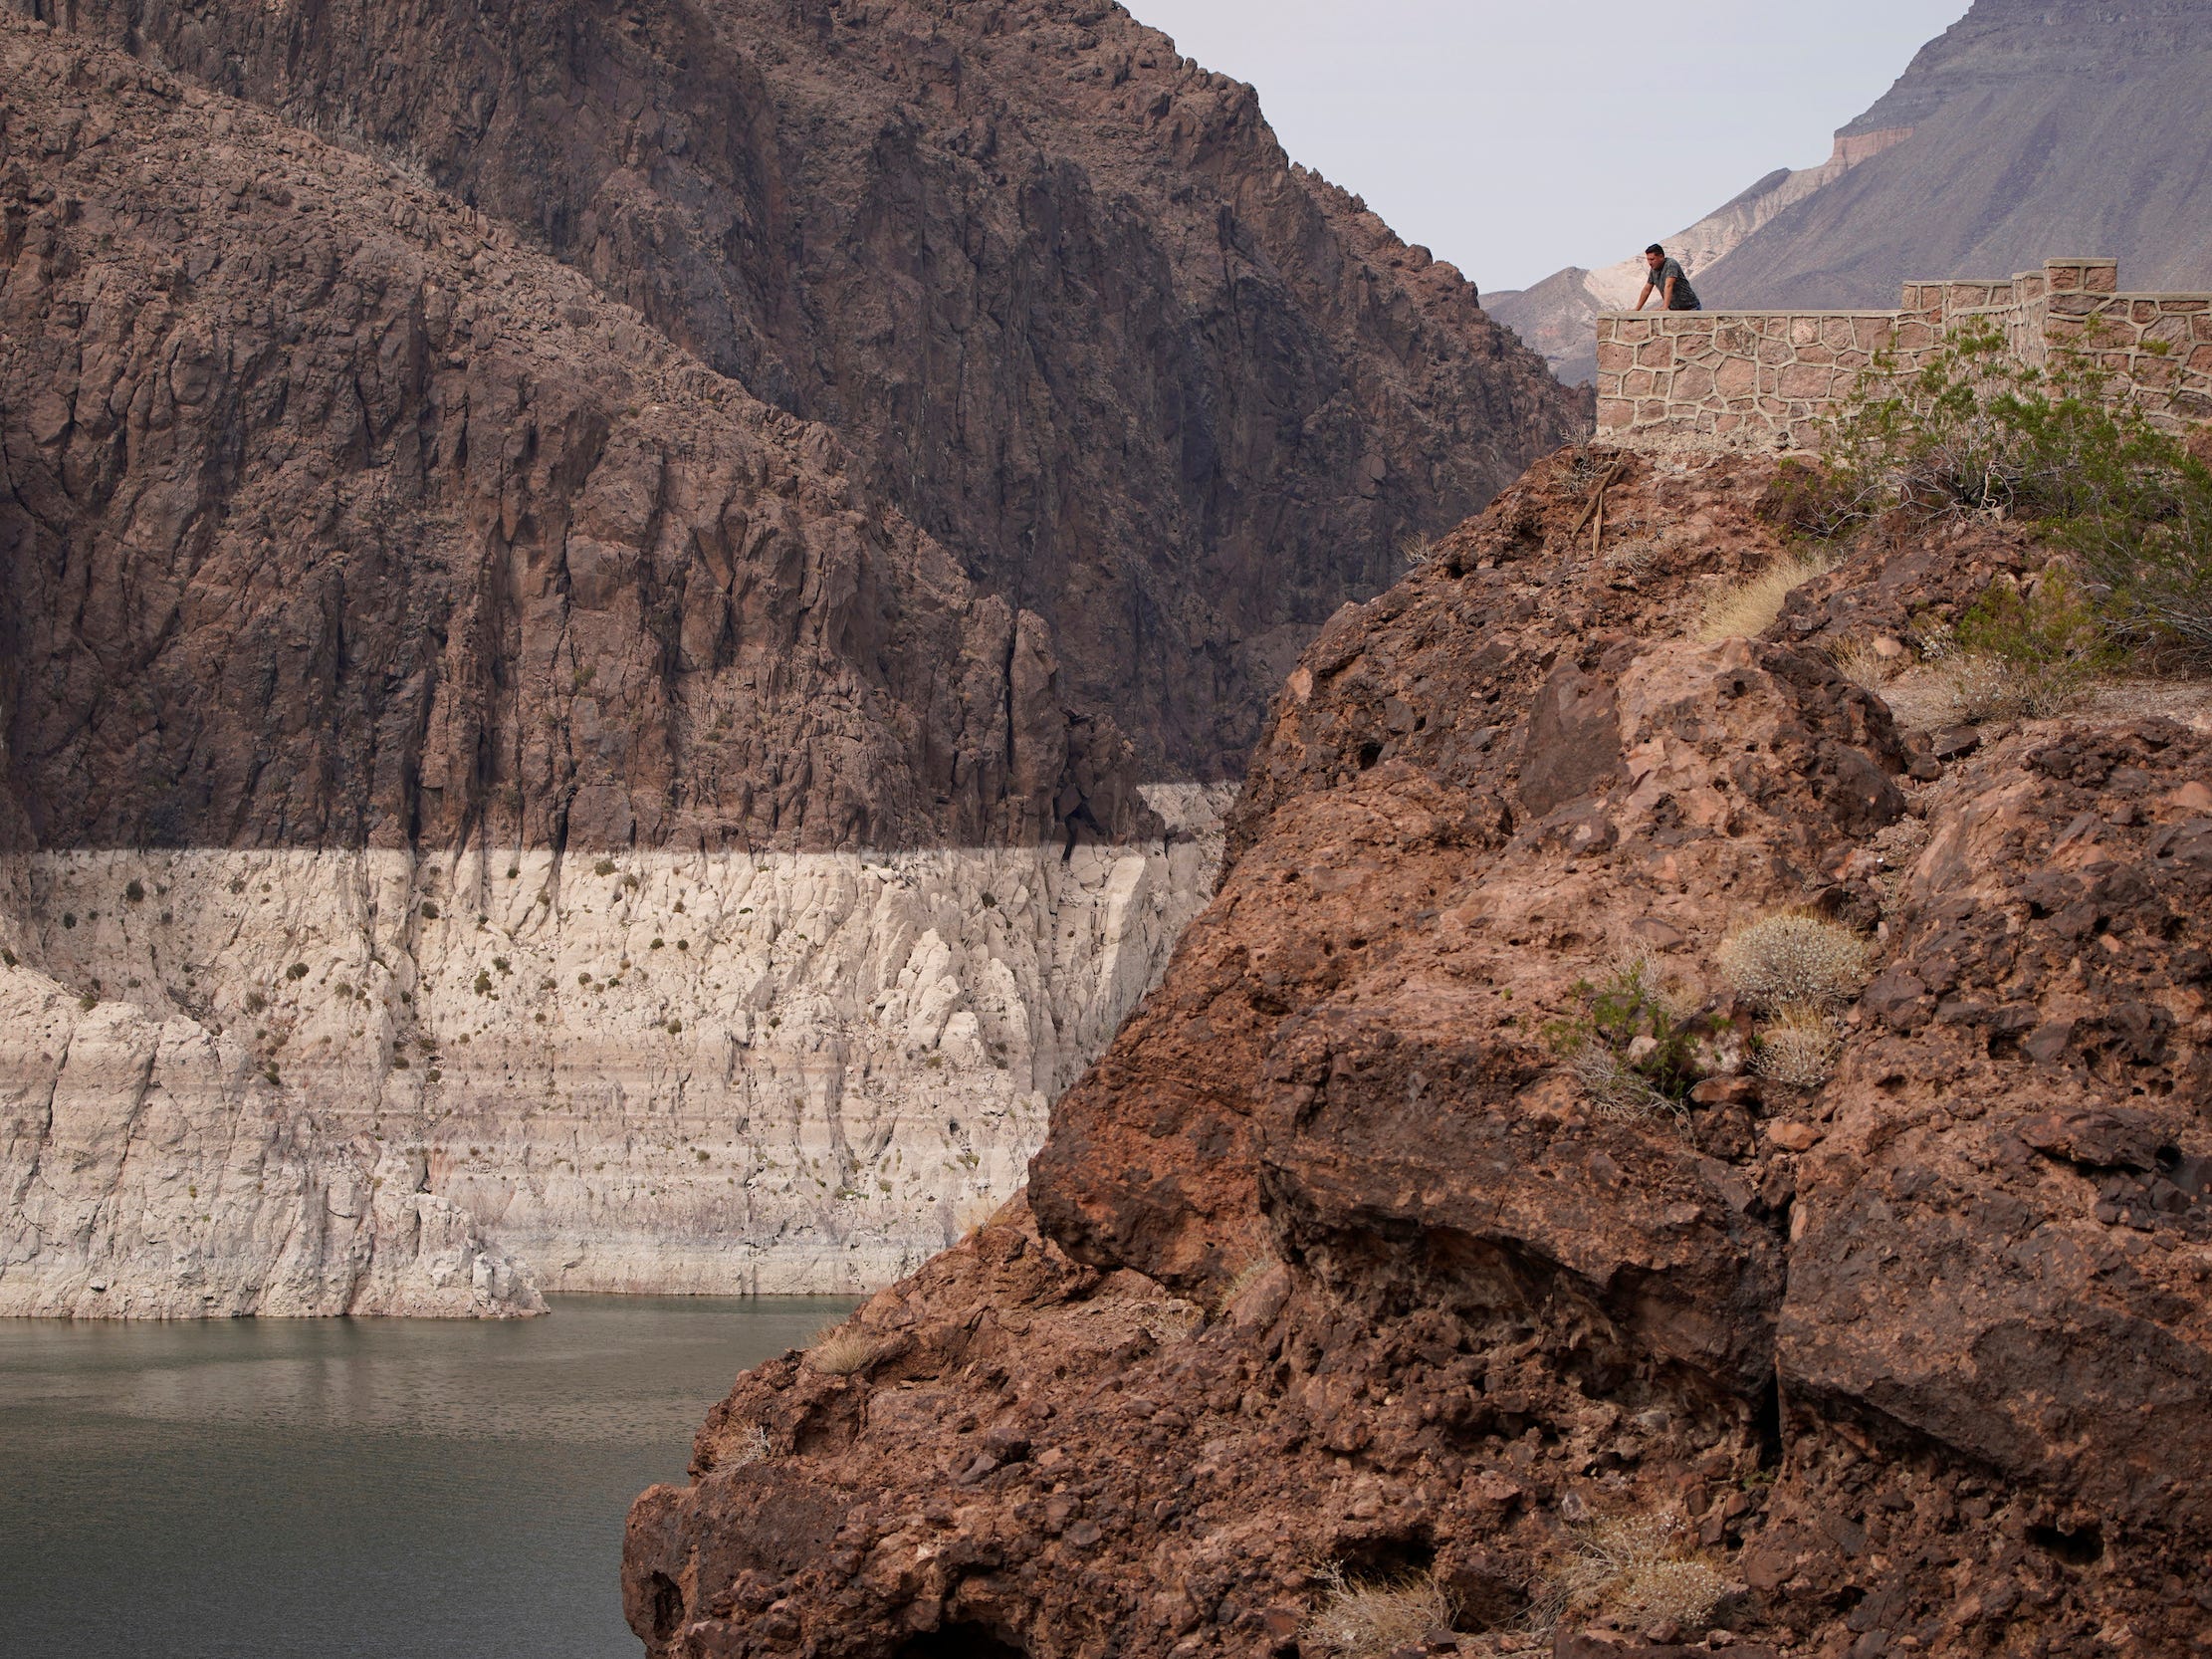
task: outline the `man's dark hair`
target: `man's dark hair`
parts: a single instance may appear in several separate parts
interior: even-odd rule
[[[1662,258],[1666,257],[1665,250],[1661,244],[1654,243],[1647,248],[1646,253],[1659,255]]]

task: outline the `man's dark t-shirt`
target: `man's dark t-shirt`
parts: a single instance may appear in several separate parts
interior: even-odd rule
[[[1675,286],[1667,309],[1678,311],[1696,311],[1702,309],[1698,298],[1679,262],[1667,257],[1650,277],[1652,285],[1664,301],[1666,294],[1666,285],[1669,278],[1674,280]]]

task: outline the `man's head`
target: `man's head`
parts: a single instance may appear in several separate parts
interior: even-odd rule
[[[1665,250],[1661,245],[1656,243],[1649,246],[1646,252],[1646,257],[1649,267],[1656,270],[1663,263],[1666,257]]]

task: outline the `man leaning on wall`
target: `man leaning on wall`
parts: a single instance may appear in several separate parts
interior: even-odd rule
[[[1642,311],[1656,292],[1662,297],[1662,309],[1670,311],[1702,311],[1701,303],[1679,262],[1668,256],[1661,245],[1654,243],[1645,251],[1650,274],[1634,309]]]

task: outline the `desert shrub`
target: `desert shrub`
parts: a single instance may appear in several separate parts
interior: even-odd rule
[[[2047,368],[2032,368],[2010,357],[2000,333],[1963,331],[1917,369],[1906,372],[1892,355],[1880,356],[1832,419],[1824,448],[1830,469],[1859,492],[1871,511],[1891,505],[1923,519],[1978,513],[2032,520],[2078,567],[2096,619],[2125,646],[2158,648],[2199,664],[2212,663],[2212,467],[2174,435],[2156,427],[2132,400],[2115,399],[2090,340],[2085,351],[2055,352]]]
[[[2052,567],[2025,590],[2009,582],[1993,585],[1961,620],[1955,634],[1956,649],[1943,664],[1945,688],[1958,718],[1970,721],[2044,716],[2062,711],[2100,674],[2117,666],[2117,655],[2102,621],[2064,568]]]
[[[880,1348],[876,1340],[859,1327],[843,1328],[832,1326],[819,1335],[806,1352],[804,1362],[809,1369],[825,1375],[847,1376],[865,1369],[878,1355]]]
[[[1579,1006],[1571,1016],[1547,1023],[1542,1032],[1548,1043],[1570,1066],[1592,1105],[1604,1115],[1637,1118],[1679,1107],[1698,1078],[1696,1049],[1703,1025],[1666,990],[1659,962],[1649,954],[1636,954],[1618,965],[1601,982],[1579,981],[1573,989]]]
[[[1825,541],[1842,536],[1862,522],[1879,499],[1879,485],[1860,472],[1794,456],[1783,459],[1755,507],[1759,517],[1791,536]]]
[[[1699,617],[1697,632],[1699,640],[1709,643],[1733,637],[1753,637],[1765,632],[1778,617],[1791,591],[1835,568],[1836,559],[1823,551],[1782,558],[1764,571],[1746,581],[1724,588],[1709,597]]]
[[[1234,1275],[1219,1293],[1215,1309],[1217,1313],[1224,1311],[1232,1305],[1276,1265],[1274,1257],[1262,1253],[1246,1262]]]
[[[1143,1316],[1144,1327],[1157,1343],[1169,1345],[1189,1339],[1203,1330],[1207,1321],[1207,1311],[1201,1304],[1181,1299],[1170,1299],[1150,1307]]]
[[[767,1430],[762,1425],[752,1424],[738,1434],[736,1443],[720,1460],[720,1467],[728,1469],[744,1467],[768,1461],[772,1454],[771,1440]]]
[[[135,878],[131,878],[127,883],[124,890],[124,897],[127,902],[135,904],[143,901],[145,895],[142,882]]]
[[[1434,539],[1426,534],[1410,533],[1398,542],[1398,551],[1409,567],[1418,567],[1429,563],[1436,555],[1437,545]]]
[[[1847,928],[1808,912],[1791,910],[1770,914],[1734,932],[1719,949],[1719,967],[1736,989],[1762,1007],[1777,1010],[1794,1005],[1820,1010],[1855,998],[1868,973],[1868,946]]]
[[[1760,1074],[1787,1087],[1815,1088],[1828,1079],[1843,1046],[1832,1017],[1817,1008],[1795,1005],[1782,1008],[1773,1023],[1760,1033],[1753,1064]]]
[[[1595,1524],[1576,1535],[1572,1556],[1532,1607],[1532,1621],[1545,1627],[1570,1614],[1610,1614],[1639,1627],[1675,1621],[1692,1629],[1705,1624],[1728,1592],[1725,1575],[1693,1549],[1687,1532],[1671,1518],[1642,1516],[1620,1518]]]
[[[1349,1578],[1341,1566],[1331,1566],[1320,1574],[1328,1599],[1299,1632],[1299,1652],[1345,1659],[1382,1659],[1397,1648],[1421,1645],[1432,1634],[1452,1628],[1455,1612],[1448,1592],[1429,1572],[1374,1579]]]

